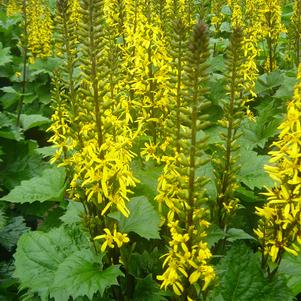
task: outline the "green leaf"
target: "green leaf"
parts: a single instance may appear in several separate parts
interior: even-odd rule
[[[1,42],[0,44],[0,66],[3,66],[8,63],[12,62],[12,56],[10,54],[10,49],[9,47],[3,48],[3,46]]]
[[[22,180],[28,180],[36,176],[40,175],[45,168],[50,167],[50,164],[42,160],[42,156],[36,153],[35,150],[37,146],[37,143],[31,140],[22,141],[20,142],[9,140],[0,140],[0,144],[2,143],[5,154],[5,159],[1,165],[0,181],[6,189],[8,191],[12,189],[16,186],[20,185]]]
[[[59,218],[66,224],[74,224],[79,223],[81,222],[81,218],[80,215],[84,212],[84,208],[82,204],[78,202],[72,201],[70,201],[68,205],[67,210],[64,215]]]
[[[225,68],[225,61],[224,56],[225,55],[222,54],[218,55],[210,57],[209,61],[210,63],[210,71],[213,72],[223,72]],[[218,87],[221,88],[223,90],[224,90],[223,87]],[[211,77],[210,80],[212,79]],[[215,95],[215,90],[214,93]],[[223,77],[222,78],[223,80]]]
[[[16,127],[16,122],[15,117],[8,113],[6,113],[0,112],[0,137],[6,138],[7,139],[19,141],[23,138],[20,128]]]
[[[286,253],[283,258],[280,265],[279,270],[279,272],[283,273],[287,279],[287,284],[294,294],[294,295],[298,295],[301,291],[301,277],[300,279],[301,271],[301,254],[297,255],[299,256],[294,256]]]
[[[43,116],[38,114],[30,114],[32,115],[21,114],[20,118],[22,126],[24,130],[27,130],[31,128],[46,124],[48,124],[51,122],[49,118]]]
[[[62,224],[61,217],[65,212],[65,211],[62,207],[58,206],[55,204],[48,202],[48,203],[52,204],[52,205],[49,210],[48,209],[44,215],[43,214],[43,219],[39,224],[37,228],[38,230],[47,231],[55,227],[59,227]],[[37,203],[40,204],[46,204],[44,203]]]
[[[48,201],[57,201],[62,200],[65,187],[65,173],[64,169],[53,167],[43,171],[41,176],[37,176],[29,180],[22,181],[20,185],[11,190],[9,194],[0,199],[3,200],[14,203],[31,203],[35,201],[43,202]]]
[[[162,270],[162,268],[161,261],[157,259],[162,255],[162,252],[157,249],[159,248],[155,248],[152,250],[144,250],[141,254],[137,252],[126,254],[128,255],[127,262],[128,268],[128,272],[136,278],[140,278],[146,276],[144,275],[152,273],[155,274],[159,274]]]
[[[17,216],[19,217],[14,217],[10,220],[8,224],[0,230],[0,244],[6,248],[7,250],[11,251],[14,246],[16,246],[18,240],[23,233],[27,232],[30,228],[26,226],[24,219],[22,216]]]
[[[284,99],[285,98],[292,98],[293,96],[294,87],[297,82],[297,81],[295,77],[291,77],[285,76],[283,81],[281,85],[274,95],[272,97]]]
[[[7,219],[4,208],[0,208],[0,230],[6,225],[6,221]]]
[[[263,156],[257,155],[256,151],[246,150],[242,148],[241,151],[241,155],[240,160],[241,164],[241,168],[238,175],[238,180],[248,186],[252,190],[256,187],[261,188],[264,186],[270,187],[273,185],[273,181],[269,176],[264,170],[264,165],[267,164],[270,157],[268,156]]]
[[[196,170],[196,175],[200,177],[204,177],[209,180],[208,181],[205,186],[206,193],[208,194],[210,200],[215,200],[217,196],[217,192],[216,185],[214,179],[215,179],[213,167],[211,162],[210,161],[204,165],[200,167]]]
[[[144,166],[137,161],[134,161],[132,166],[134,173],[135,177],[136,177],[141,181],[137,185],[135,189],[135,195],[144,195],[150,200],[154,199],[157,193],[157,180],[159,176],[162,172],[162,166],[158,166],[153,163],[152,161],[146,162]]]
[[[243,243],[235,243],[217,267],[220,279],[220,284],[211,294],[210,300],[239,301],[248,301],[252,300],[261,301],[289,301],[293,300],[293,297],[283,278],[276,275],[274,279],[270,282],[264,275],[260,266],[260,256],[254,253]],[[211,296],[220,296],[224,299],[217,299]]]
[[[162,301],[167,300],[167,299],[163,297],[163,293],[160,289],[159,285],[152,279],[152,275],[148,275],[148,276],[142,279],[137,279],[133,298],[133,301]]]
[[[0,88],[0,90],[1,90],[6,93],[19,95],[20,93],[16,91],[13,87],[9,86],[4,87]]]
[[[273,88],[281,86],[281,85],[283,81],[283,74],[279,71],[273,71],[275,72],[266,73],[259,76],[257,82],[256,81],[255,92],[259,94],[265,92],[270,92]]]
[[[211,224],[207,232],[207,237],[206,235],[205,240],[208,244],[209,248],[213,247],[219,240],[224,238],[225,236],[225,235],[224,231],[220,229],[217,225],[213,224]]]
[[[39,148],[38,148],[34,151],[39,154],[42,155],[43,159],[44,158],[50,157],[54,155],[56,151],[56,148],[53,146],[47,146]]]
[[[160,218],[158,214],[146,197],[141,196],[139,197],[132,198],[128,204],[128,207],[130,211],[130,214],[128,218],[124,217],[121,213],[117,212],[111,214],[110,216],[118,221],[120,231],[128,233],[132,231],[147,239],[160,239],[159,230]]]
[[[232,32],[231,26],[229,22],[223,22],[220,27],[220,31],[223,32]]]
[[[258,115],[255,122],[247,119],[244,120],[241,126],[243,133],[239,140],[240,145],[251,150],[257,146],[264,148],[265,144],[268,142],[269,138],[273,138],[277,133],[277,129],[281,122],[283,118],[279,111],[279,109],[275,103],[271,101],[272,102],[267,103],[263,103],[256,107],[259,114]]]
[[[68,295],[74,298],[81,296],[86,296],[91,300],[94,294],[99,291],[102,296],[105,290],[105,289],[113,285],[118,285],[117,277],[123,275],[119,268],[119,266],[115,265],[103,270],[101,265],[99,263],[99,258],[93,254],[91,250],[80,250],[71,255],[60,264],[55,274],[53,286],[54,290],[58,289],[61,290],[66,290]],[[50,295],[58,300],[56,293]]]
[[[231,242],[242,239],[242,240],[249,239],[255,240],[255,238],[250,235],[243,230],[241,229],[234,228],[230,228],[227,232],[227,240]]]
[[[81,233],[69,230],[63,227],[52,229],[50,232],[46,233],[38,231],[25,233],[18,241],[17,250],[14,256],[16,268],[13,276],[19,280],[21,289],[29,288],[31,291],[35,292],[41,297],[42,301],[48,301],[48,298],[51,292],[56,295],[58,300],[68,300],[68,296],[72,293],[66,285],[65,289],[54,288],[53,283],[60,265],[70,256],[81,250],[88,253],[91,252],[88,242]]]

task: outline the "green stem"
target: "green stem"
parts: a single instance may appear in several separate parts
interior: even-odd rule
[[[28,47],[27,48],[28,41],[28,34],[27,29],[28,23],[26,9],[26,0],[22,0],[22,9],[24,21],[24,37],[22,50],[23,64],[22,85],[22,93],[19,100],[17,108],[17,115],[16,126],[19,127],[20,123],[20,118],[22,111],[24,100],[24,95],[26,91],[27,81],[27,59]]]
[[[76,46],[72,47],[71,48],[69,35],[69,30],[73,30],[68,28],[67,19],[68,21],[67,11],[68,7],[64,7],[62,8],[63,30],[63,35],[65,42],[67,61],[68,84],[68,88],[70,92],[70,97],[73,113],[74,120],[78,115],[78,108],[77,97],[75,89],[75,84],[73,76],[74,64],[74,60],[71,49]],[[83,146],[83,143],[79,128],[79,126],[77,122],[73,122],[76,128],[76,133],[80,146]]]
[[[91,72],[92,81],[93,93],[93,97],[95,109],[95,114],[97,131],[98,145],[100,147],[102,146],[103,142],[102,123],[100,114],[99,93],[98,87],[97,66],[96,54],[94,50],[96,47],[95,48],[94,18],[96,14],[94,11],[95,7],[94,6],[94,2],[93,0],[89,0],[89,25],[90,45],[89,49],[90,48]]]
[[[176,148],[178,155],[180,152],[180,133],[181,123],[180,116],[181,98],[181,94],[182,74],[182,58],[183,54],[182,49],[182,37],[180,32],[179,38],[178,51],[179,49],[177,61],[178,59],[177,70],[178,73],[177,78],[177,102],[176,121]]]

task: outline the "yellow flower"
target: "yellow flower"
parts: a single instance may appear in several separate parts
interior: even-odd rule
[[[103,239],[105,240],[101,247],[101,251],[103,252],[105,251],[107,247],[114,248],[114,236],[113,236],[108,228],[105,228],[104,231],[106,234],[99,235],[94,238],[94,240]]]
[[[51,55],[51,50],[53,22],[51,18],[50,9],[44,1],[40,0],[28,0],[26,7],[27,22],[28,42],[28,48],[33,56],[42,57],[40,58],[46,57]]]
[[[150,160],[148,159],[153,159],[159,163],[159,158],[156,154],[156,153],[159,143],[155,144],[152,143],[154,142],[144,143],[145,148],[143,148],[141,152],[140,151],[141,156],[145,157],[145,160],[148,161]]]
[[[255,232],[263,245],[264,252],[270,256],[272,261],[277,261],[283,252],[286,251],[294,255],[298,255],[300,249],[295,247],[295,241],[299,239],[298,234],[301,230],[301,220],[297,217],[301,214],[300,201],[300,195],[301,179],[299,176],[301,168],[301,160],[300,156],[301,148],[301,128],[300,124],[301,110],[301,99],[300,95],[301,89],[301,85],[299,82],[295,87],[294,97],[287,107],[288,112],[286,117],[279,127],[280,131],[278,138],[273,144],[275,149],[269,153],[271,156],[270,162],[274,165],[267,165],[265,168],[271,178],[277,181],[277,185],[263,193],[267,198],[267,202],[263,208],[256,208],[256,214],[260,216],[259,225]],[[298,73],[301,74],[301,68]]]
[[[129,239],[126,233],[122,233],[117,231],[115,226],[115,228],[112,235],[110,229],[106,228],[104,230],[105,234],[99,235],[95,237],[94,236],[94,240],[104,239],[105,240],[102,245],[101,247],[101,251],[104,252],[105,251],[107,247],[114,248],[114,242],[116,243],[118,248],[121,248],[123,244],[128,243],[129,241]]]

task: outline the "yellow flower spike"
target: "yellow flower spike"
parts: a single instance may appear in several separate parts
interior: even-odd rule
[[[259,225],[255,232],[264,246],[264,252],[270,256],[272,261],[277,261],[284,250],[294,255],[298,255],[299,251],[299,247],[295,248],[295,243],[300,241],[299,233],[301,226],[301,220],[295,220],[300,215],[301,209],[299,204],[300,200],[300,194],[301,180],[299,177],[301,162],[300,158],[301,146],[300,118],[301,114],[301,83],[297,83],[294,90],[294,97],[287,107],[287,114],[284,120],[279,127],[280,133],[277,140],[273,144],[274,150],[270,152],[271,158],[270,162],[274,166],[265,166],[265,168],[271,178],[275,179],[278,183],[274,187],[269,189],[263,194],[267,196],[267,204],[262,208],[256,208],[256,214],[260,216]]]
[[[28,44],[27,46],[32,55],[43,58],[51,55],[52,32],[53,30],[53,22],[51,18],[50,9],[44,1],[40,0],[28,0],[26,6],[27,24]]]

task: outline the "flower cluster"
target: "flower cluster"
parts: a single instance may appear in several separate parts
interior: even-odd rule
[[[168,77],[169,63],[169,59],[166,48],[166,44],[162,21],[156,11],[156,5],[155,1],[146,1],[146,6],[144,1],[127,1],[125,18],[124,27],[125,44],[124,51],[124,70],[127,70],[127,76],[126,81],[131,92],[131,102],[134,108],[133,113],[136,119],[142,124],[146,134],[152,137],[155,144],[160,134],[160,128],[167,113],[168,95],[169,90],[166,84]]]
[[[216,144],[217,150],[214,156],[213,162],[216,180],[217,196],[217,202],[212,214],[216,223],[223,229],[226,227],[230,217],[234,214],[238,206],[238,200],[235,196],[235,192],[238,187],[237,178],[237,174],[239,170],[239,151],[240,147],[237,141],[241,133],[239,129],[243,117],[244,103],[243,97],[244,67],[244,57],[242,49],[243,39],[243,30],[239,27],[234,26],[229,48],[227,52],[227,76],[226,74],[227,83],[226,88],[228,99],[224,101],[223,108],[224,113],[223,118],[219,120],[219,124],[223,129],[220,135],[223,142]],[[241,22],[236,22],[237,26],[241,25]]]
[[[26,5],[27,31],[28,38],[27,41],[27,46],[32,55],[38,57],[44,58],[50,56],[52,52],[52,42],[53,22],[51,17],[50,8],[41,0],[27,0]]]
[[[123,234],[117,231],[116,228],[114,230],[112,234],[110,230],[111,229],[105,228],[104,230],[105,234],[96,236],[93,240],[104,239],[104,241],[101,247],[101,251],[104,252],[108,248],[106,247],[113,248],[114,248],[116,243],[118,248],[121,248],[123,244],[129,242],[129,237],[128,239],[127,234]]]
[[[11,16],[22,13],[22,5],[19,0],[9,0],[6,7],[6,12],[7,16]]]
[[[58,160],[60,166],[65,166],[69,175],[69,187],[67,191],[72,199],[83,203],[88,217],[97,222],[86,221],[88,226],[91,236],[105,241],[102,245],[101,250],[115,246],[120,247],[129,240],[127,236],[117,231],[117,226],[115,221],[109,218],[108,213],[117,210],[128,218],[129,212],[126,204],[129,199],[130,187],[135,186],[137,181],[134,177],[130,168],[130,163],[134,155],[130,150],[136,134],[127,126],[130,119],[127,113],[126,98],[121,90],[121,83],[119,79],[121,67],[119,58],[121,54],[115,42],[114,28],[107,28],[102,26],[105,12],[110,14],[110,7],[106,6],[103,1],[83,1],[78,11],[76,4],[70,6],[67,1],[61,0],[58,4],[57,29],[60,34],[59,42],[63,49],[62,62],[59,72],[59,79],[54,82],[53,97],[57,106],[52,118],[54,122],[50,129],[53,133],[51,140],[57,147],[57,152],[53,161]],[[76,23],[81,25],[80,36],[76,32]],[[102,231],[106,234],[99,235]]]
[[[260,217],[260,223],[255,232],[261,242],[264,255],[271,258],[273,262],[279,262],[281,255],[285,250],[297,256],[300,249],[295,243],[297,241],[301,244],[301,225],[300,221],[301,207],[301,200],[300,196],[301,186],[300,168],[301,164],[300,157],[301,125],[300,119],[301,115],[301,85],[299,82],[295,87],[293,100],[288,105],[286,118],[279,127],[280,133],[277,141],[273,143],[274,149],[270,153],[271,157],[270,162],[272,164],[265,167],[271,178],[276,182],[276,186],[268,190],[264,194],[269,198],[263,208],[257,208],[257,213]],[[301,68],[299,68],[299,81],[301,78]]]
[[[246,0],[244,9],[242,9],[239,1],[235,0],[229,0],[228,3],[232,11],[231,22],[233,28],[238,27],[242,29],[242,33],[243,39],[241,44],[242,52],[244,57],[244,61],[242,62],[243,78],[243,83],[242,83],[245,93],[245,101],[250,101],[256,96],[255,89],[255,84],[259,73],[257,63],[257,59],[261,52],[261,50],[259,46],[259,42],[263,40],[262,27],[262,18],[264,18],[263,13],[261,8],[263,4],[262,1]]]
[[[201,22],[195,25],[189,47],[186,39],[190,30],[183,21],[179,20],[173,23],[174,33],[173,51],[171,55],[173,58],[171,76],[175,78],[177,89],[173,90],[170,100],[171,113],[166,120],[170,142],[167,148],[167,155],[163,156],[164,170],[158,181],[158,193],[156,197],[163,216],[166,211],[165,222],[170,232],[169,249],[163,264],[164,273],[156,277],[162,282],[161,287],[165,289],[170,286],[176,295],[181,295],[190,300],[195,299],[197,294],[194,285],[199,282],[204,291],[215,277],[214,269],[207,263],[212,256],[207,244],[204,240],[209,223],[205,220],[208,212],[202,205],[206,200],[204,186],[207,182],[205,178],[196,174],[208,160],[204,152],[207,136],[197,137],[197,131],[201,131],[209,125],[203,112],[209,103],[204,96],[206,92],[205,84],[207,77],[207,70],[206,61],[209,55],[208,46],[207,27]]]
[[[297,0],[295,0],[294,6],[293,13],[291,17],[291,25],[289,29],[289,33],[290,33],[292,37],[293,47],[295,53],[294,57],[296,66],[298,67],[300,62],[300,56],[301,30],[301,2]]]
[[[262,27],[263,33],[267,43],[268,48],[268,52],[267,59],[265,64],[265,68],[268,72],[272,72],[277,66],[276,60],[276,56],[279,38],[280,33],[285,31],[285,29],[281,22],[281,0],[266,0],[268,1],[263,1],[262,6],[260,10],[263,16],[262,21]]]

